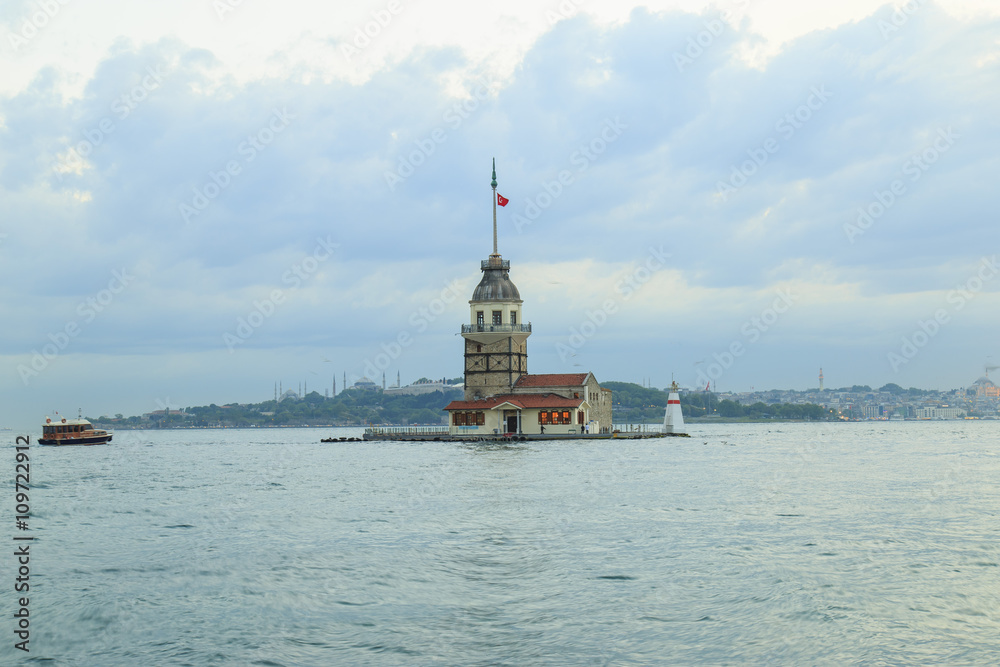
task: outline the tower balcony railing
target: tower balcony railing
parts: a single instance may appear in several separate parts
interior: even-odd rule
[[[494,269],[510,270],[510,260],[503,260],[498,257],[493,258],[481,261],[481,270]]]
[[[506,325],[494,325],[490,324],[476,325],[462,325],[462,333],[531,333],[531,323],[526,324]]]

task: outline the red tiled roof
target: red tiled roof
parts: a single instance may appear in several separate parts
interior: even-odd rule
[[[549,393],[551,394],[525,394],[493,396],[477,401],[453,401],[443,408],[447,411],[454,410],[490,410],[505,403],[509,403],[521,409],[538,408],[577,408],[583,403],[583,399],[573,399]]]
[[[578,373],[574,374],[544,374],[522,375],[514,385],[518,387],[539,387],[562,386],[578,386],[583,385],[589,373]]]

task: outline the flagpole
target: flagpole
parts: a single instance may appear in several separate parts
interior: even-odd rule
[[[491,186],[493,193],[493,255],[498,255],[497,232],[497,195],[496,191],[497,185],[495,166],[495,157],[493,160],[493,166]]]

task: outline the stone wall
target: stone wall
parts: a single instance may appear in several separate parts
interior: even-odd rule
[[[474,400],[477,393],[482,397],[510,393],[512,386],[522,374],[527,373],[527,364],[526,341],[518,343],[512,336],[490,343],[481,343],[469,338],[465,338],[465,400]]]

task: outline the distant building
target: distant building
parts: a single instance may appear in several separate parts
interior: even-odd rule
[[[368,391],[376,391],[380,389],[378,385],[367,377],[363,377],[353,384],[350,388],[353,389]]]
[[[300,395],[290,388],[290,390],[285,391],[279,395],[278,399],[277,399],[279,403],[285,400],[291,400],[296,401],[300,400]]]
[[[183,410],[177,410],[165,409],[163,410],[158,410],[143,414],[141,418],[145,421],[149,421],[153,419],[158,419],[171,416],[179,416],[183,418],[187,418],[190,416]]]
[[[980,378],[972,385],[976,392],[977,399],[991,399],[995,400],[1000,398],[1000,388],[988,378],[988,375]]]
[[[444,391],[452,389],[463,389],[464,385],[449,385],[443,380],[437,380],[435,381],[419,381],[403,387],[389,387],[384,390],[386,395],[419,395],[431,393],[438,391]]]
[[[966,411],[960,408],[948,407],[920,407],[915,409],[915,417],[918,419],[957,419],[966,415]]]
[[[867,405],[863,407],[863,413],[865,418],[870,420],[881,419],[885,418],[883,405]]]

